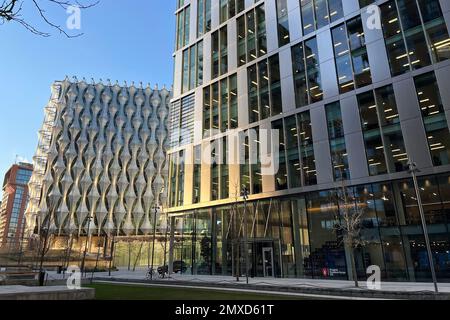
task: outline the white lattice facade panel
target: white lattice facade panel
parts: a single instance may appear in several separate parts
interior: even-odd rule
[[[48,226],[52,232],[63,234],[84,234],[88,231],[95,234],[142,235],[149,234],[153,229],[152,223],[155,206],[164,206],[167,198],[165,185],[167,178],[166,149],[168,145],[167,119],[169,110],[170,92],[164,88],[160,90],[147,87],[124,86],[99,83],[92,84],[67,80],[53,84],[52,104],[55,113],[50,126],[47,115],[40,135],[46,137],[47,143],[40,141],[34,161],[43,169],[34,173],[30,183],[32,200],[27,210],[28,230]]]

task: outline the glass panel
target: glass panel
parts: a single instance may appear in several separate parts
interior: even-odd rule
[[[201,155],[201,145],[194,147],[194,155],[193,184],[193,203],[195,204],[200,202],[201,190],[201,166],[202,162]]]
[[[196,67],[197,57],[196,50],[196,46],[192,46],[189,51],[190,51],[190,57],[189,74],[190,72],[189,79],[189,90],[190,90],[196,87],[196,73],[197,69]]]
[[[220,81],[220,94],[221,98],[220,102],[221,106],[221,116],[220,114],[221,122],[221,131],[224,132],[229,128],[228,117],[228,79],[224,79]]]
[[[247,57],[248,61],[251,61],[257,58],[256,53],[256,35],[255,24],[256,24],[254,11],[250,11],[250,12],[246,14],[247,18]]]
[[[261,120],[270,117],[270,109],[269,86],[269,73],[267,60],[264,60],[258,63],[259,81],[259,97],[260,101],[259,102],[261,114],[260,113]]]
[[[315,30],[314,11],[313,0],[301,0],[302,26],[303,24],[303,34],[306,35],[314,31]]]
[[[239,134],[240,140],[240,145],[244,146],[243,147],[242,150],[243,154],[241,156],[242,159],[240,167],[240,172],[241,184],[247,188],[247,190],[250,190],[250,166],[249,168],[250,157],[249,138],[246,132],[242,132]]]
[[[401,74],[409,70],[409,55],[406,49],[405,44],[400,25],[400,21],[398,15],[396,3],[394,1],[390,1],[380,6],[382,23],[388,56],[391,69],[391,73],[393,76]]]
[[[245,19],[245,15],[241,16],[237,19],[237,26],[238,46],[238,66],[243,66],[246,62],[246,34]]]
[[[203,41],[200,41],[197,45],[197,65],[198,69],[197,72],[197,77],[196,86],[199,86],[203,84]]]
[[[279,61],[279,57],[277,53],[276,55],[272,56],[268,59],[269,63],[270,87],[271,109],[271,115],[274,116],[282,113],[282,104],[281,83],[280,72]]]
[[[367,85],[372,83],[369,61],[365,44],[365,39],[364,32],[361,21],[360,17],[351,20],[347,23],[347,27],[352,57],[353,66],[355,77],[356,86],[359,88]]]
[[[263,5],[260,6],[255,9],[256,12],[257,22],[257,41],[258,51],[257,53],[258,57],[259,57],[267,53],[267,42],[266,35],[265,14],[265,10]]]
[[[310,256],[305,259],[305,274],[315,278],[336,279],[347,279],[347,271],[344,248],[342,242],[338,238],[334,229],[336,224],[337,210],[337,204],[335,203],[333,193],[329,192],[311,193],[307,199],[307,206],[311,252]]]
[[[272,130],[278,130],[280,139],[279,144],[280,145],[279,150],[279,169],[275,176],[275,184],[276,190],[284,190],[288,188],[288,183],[286,163],[286,153],[285,155],[286,146],[284,136],[284,128],[282,119],[272,123]]]
[[[370,175],[378,175],[387,173],[387,168],[385,159],[384,148],[380,130],[376,106],[374,96],[372,91],[358,96],[358,103],[360,108],[361,120],[368,164]]]
[[[211,210],[209,209],[197,211],[195,215],[195,251],[195,257],[194,274],[203,275],[212,275],[212,223]]]
[[[210,135],[206,133],[211,129],[211,97],[210,88],[209,86],[204,88],[203,93],[203,135],[206,137]]]
[[[343,125],[341,111],[339,102],[338,102],[325,106],[326,110],[328,124],[328,128],[330,143],[330,147],[333,169],[334,167],[334,176],[337,181],[343,179],[345,180],[350,178],[350,174],[348,164],[348,157],[345,142]]]
[[[198,0],[197,3],[197,37],[199,37],[203,35],[205,27],[204,24],[204,0]]]
[[[312,129],[310,116],[310,112],[309,111],[298,114],[297,116],[299,127],[299,131],[301,151],[301,169],[304,182],[304,185],[313,185],[317,183],[317,174],[316,170],[312,134]]]
[[[441,99],[439,90],[434,73],[432,72],[416,77],[415,80],[416,90],[421,110],[433,162],[434,166],[440,166],[450,164],[450,134],[446,118]]]
[[[296,188],[301,186],[301,168],[299,154],[299,146],[298,142],[299,137],[297,125],[295,116],[292,116],[285,119],[285,131],[286,143],[287,157],[289,184],[289,188]]]
[[[442,61],[450,58],[450,41],[447,29],[439,2],[438,0],[419,0],[418,2],[422,16],[425,26],[426,33],[429,41],[431,45],[431,49],[434,62]]]
[[[220,0],[220,23],[223,23],[228,20],[228,0]]]
[[[212,141],[211,148],[211,158],[213,162],[211,166],[211,200],[214,201],[219,199],[219,163],[218,165],[219,159],[220,144],[217,140],[213,142]]]
[[[219,117],[219,83],[217,82],[212,85],[212,130],[215,130],[213,134],[218,134],[216,133],[220,130]]]
[[[222,75],[228,72],[228,46],[227,29],[228,28],[224,27],[220,29],[220,74]]]
[[[221,154],[222,160],[220,166],[220,197],[221,199],[225,199],[229,197],[229,176],[228,161],[228,157],[227,138],[225,137],[223,138],[222,139],[222,143]]]
[[[296,99],[296,104],[297,108],[299,108],[308,105],[308,92],[306,79],[305,64],[303,45],[303,43],[300,43],[292,48],[292,60],[294,79],[294,87]]]
[[[277,14],[278,24],[278,37],[279,45],[280,47],[285,45],[289,43],[290,42],[289,29],[288,10],[287,5],[287,0],[277,0],[276,3]]]
[[[190,8],[189,6],[185,8],[184,27],[184,39],[183,46],[185,46],[189,44],[190,26]]]
[[[211,31],[211,0],[205,0],[205,33]]]
[[[329,9],[331,22],[334,22],[343,17],[343,11],[342,0],[328,0],[329,4]]]
[[[238,76],[234,75],[229,78],[230,104],[230,129],[234,129],[238,127],[238,100],[237,81],[237,77]]]
[[[348,91],[354,90],[354,85],[352,69],[349,52],[350,52],[347,38],[347,34],[346,30],[345,25],[340,25],[342,26],[337,27],[332,30],[333,42],[336,60],[336,64],[338,81],[341,93],[350,92]]]
[[[183,67],[182,86],[182,92],[185,92],[189,90],[189,50],[185,50],[184,52],[183,50]]]
[[[305,51],[306,65],[308,77],[309,94],[311,103],[317,102],[322,100],[323,96],[321,76],[319,62],[319,55],[316,37],[305,42]]]
[[[219,76],[219,32],[217,31],[212,34],[211,46],[212,46],[211,56],[212,54],[212,77],[213,79]]]
[[[319,29],[329,24],[328,4],[328,0],[315,0],[315,9],[317,25],[317,29]]]
[[[252,123],[258,121],[259,121],[259,117],[258,96],[258,85],[257,72],[257,68],[256,64],[248,68],[248,89],[249,95],[248,93],[249,101],[249,122]]]

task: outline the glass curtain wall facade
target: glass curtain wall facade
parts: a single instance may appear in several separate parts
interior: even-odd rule
[[[384,281],[431,281],[431,276],[415,191],[408,168],[408,160],[413,160],[419,168],[419,190],[423,204],[439,281],[450,283],[450,83],[447,79],[450,72],[450,7],[446,0],[304,0],[214,1],[184,0],[175,13],[184,23],[190,7],[189,25],[180,23],[176,39],[182,44],[187,30],[198,30],[188,35],[189,41],[174,52],[175,66],[173,105],[178,107],[187,96],[194,99],[192,143],[172,148],[169,152],[171,171],[168,208],[171,226],[170,262],[174,265],[186,265],[182,272],[189,274],[234,276],[245,275],[244,250],[246,238],[249,249],[250,276],[328,279],[352,279],[351,256],[343,243],[344,234],[338,231],[343,211],[358,207],[364,213],[359,227],[361,244],[355,250],[357,276],[365,280],[367,266],[379,265]],[[189,51],[204,58],[200,82],[191,67],[200,64]],[[374,3],[379,7],[381,28],[371,27]],[[338,194],[342,187],[351,197],[343,204]],[[278,161],[276,172],[266,171],[267,163]],[[250,194],[246,204],[241,195],[244,185]]]

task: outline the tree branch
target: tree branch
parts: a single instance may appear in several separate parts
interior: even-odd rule
[[[31,3],[42,21],[53,29],[58,30],[60,34],[64,34],[68,38],[75,38],[83,35],[82,33],[76,34],[71,34],[64,30],[63,27],[55,23],[48,17],[44,8],[44,4],[52,4],[57,6],[66,11],[69,7],[73,6],[83,10],[91,8],[95,6],[99,3],[99,0],[91,0],[95,2],[82,3],[77,0],[32,0]],[[4,24],[6,22],[15,22],[21,25],[33,34],[44,37],[48,37],[52,35],[48,32],[41,31],[40,28],[36,27],[27,21],[22,15],[23,6],[25,1],[23,0],[2,0],[0,7],[0,24]]]

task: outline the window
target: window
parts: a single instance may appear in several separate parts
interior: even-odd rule
[[[211,0],[198,0],[197,15],[197,37],[199,37],[207,33],[207,32],[211,31]]]
[[[220,199],[227,199],[229,196],[229,170],[228,165],[229,161],[228,160],[229,158],[227,142],[227,137],[225,137],[221,139],[222,143],[220,153],[221,160],[220,169]]]
[[[211,85],[203,89],[203,128],[204,136],[216,135],[218,131],[223,132],[229,129],[235,129],[238,125],[238,106],[237,77],[236,74]],[[210,132],[212,128],[215,132]]]
[[[265,15],[264,6],[262,5],[250,11],[245,14],[238,17],[237,22],[238,65],[241,66],[256,59],[257,58],[267,53],[266,27],[265,24]]]
[[[370,175],[375,175],[399,172],[407,170],[408,159],[404,143],[393,87],[390,85],[357,96],[361,118],[361,122],[365,144],[369,170]]]
[[[189,43],[190,27],[190,6],[186,6],[184,9],[180,10],[177,14],[177,34],[176,38],[177,40],[177,44],[176,46],[177,50],[180,49],[185,46]]]
[[[284,190],[288,188],[295,188],[317,184],[317,176],[315,162],[310,115],[309,110],[308,111],[272,122],[272,130],[278,130],[280,140],[279,143],[279,169],[275,176],[275,184],[276,190]]]
[[[241,185],[246,186],[250,193],[251,194],[258,194],[262,192],[262,182],[261,165],[260,150],[259,127],[256,127],[239,133],[240,157],[240,169]]]
[[[328,125],[329,140],[330,144],[331,157],[335,180],[345,180],[350,179],[350,174],[348,164],[348,157],[345,140],[344,130],[340,104],[341,103],[337,102],[325,106]]]
[[[343,17],[343,13],[342,0],[301,0],[301,11],[303,27],[303,34],[306,35],[315,31]]]
[[[183,51],[183,55],[182,82],[182,93],[186,92],[195,88],[203,84],[203,41],[198,42],[198,43]]]
[[[450,134],[439,90],[434,73],[435,72],[430,72],[414,78],[418,98],[430,150],[432,159],[434,166],[440,166],[450,164]]]
[[[220,0],[220,23],[223,23],[245,9],[245,0]]]
[[[17,172],[16,179],[16,183],[25,185],[28,184],[32,174],[32,172],[31,170],[19,169]]]
[[[216,78],[220,75],[226,74],[228,71],[228,52],[227,45],[228,47],[227,38],[227,27],[225,26],[220,29],[212,34],[212,40],[211,44],[212,48],[211,52],[212,70],[212,79]]]
[[[194,127],[194,115],[195,95],[190,95],[172,103],[170,117],[170,144],[171,148],[183,146],[192,143],[193,139]]]
[[[278,37],[279,45],[280,47],[285,45],[289,43],[290,41],[289,24],[288,15],[287,0],[277,0],[276,3],[277,14],[278,30]]]
[[[296,106],[299,108],[322,100],[323,96],[319,63],[319,56],[316,37],[304,42],[300,43],[292,48],[292,60],[294,79],[294,83],[296,99]]]
[[[278,158],[279,164],[279,168],[275,175],[275,184],[276,190],[284,190],[288,188],[288,176],[286,162],[286,146],[285,139],[284,135],[285,135],[283,120],[281,119],[272,123],[272,130],[278,130],[279,134],[279,154]]]
[[[287,169],[288,181],[289,188],[296,188],[301,186],[301,168],[299,148],[299,132],[297,124],[296,116],[292,116],[284,119],[284,133],[286,156]]]
[[[364,31],[362,25],[361,19],[359,16],[337,27],[332,30],[333,43],[336,63],[338,81],[340,93],[343,93],[351,91],[357,88],[363,87],[372,83],[369,61],[365,43]]]
[[[436,63],[450,58],[450,41],[448,33],[438,0],[423,1],[399,0],[396,1],[392,0],[380,6],[383,29],[390,66],[392,75],[395,76],[411,70],[415,70],[428,65],[432,62]]]
[[[184,155],[184,151],[180,151],[180,152],[169,155],[169,177],[170,185],[169,198],[169,202],[171,207],[182,206],[184,202],[184,185],[185,171],[184,164],[185,166]]]
[[[196,204],[200,202],[201,198],[201,174],[202,156],[202,152],[201,145],[199,145],[194,147],[194,155],[193,176],[193,204]]]
[[[303,182],[303,185],[308,186],[317,184],[317,173],[316,169],[314,151],[311,120],[309,111],[305,111],[297,115],[298,128],[298,132],[300,141],[301,161],[301,170]]]
[[[220,23],[223,23],[228,20],[228,0],[220,0]]]
[[[218,145],[218,141],[216,141],[212,143],[216,145],[211,146],[211,160],[212,158],[211,167],[211,200],[214,201],[219,199],[220,178],[219,167],[220,169],[219,159],[218,159],[220,155],[219,154],[220,151]]]
[[[248,75],[248,83],[249,93],[248,97],[249,101],[249,119],[250,123],[256,122],[267,118],[271,116],[277,115],[282,113],[281,82],[279,68],[279,59],[278,54],[261,61],[247,69]]]

